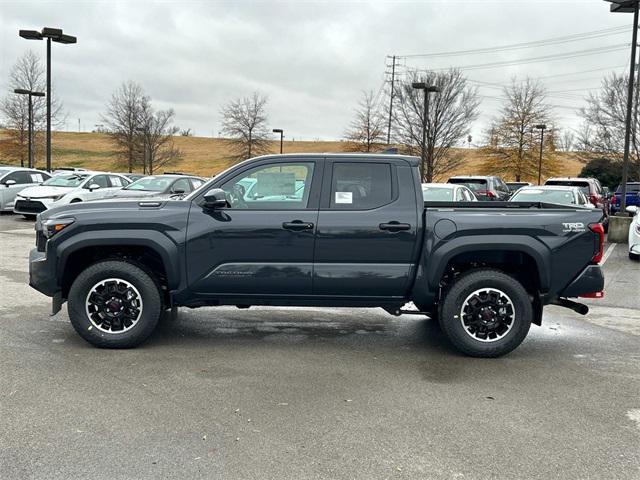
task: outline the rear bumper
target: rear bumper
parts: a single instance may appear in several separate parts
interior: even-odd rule
[[[588,265],[558,296],[566,298],[585,296],[596,292],[600,292],[604,290],[604,277],[600,265]]]

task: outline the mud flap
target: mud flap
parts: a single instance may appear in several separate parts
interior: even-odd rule
[[[62,306],[64,302],[61,292],[56,292],[52,298],[52,308],[50,316],[54,316],[55,315],[60,311]]]

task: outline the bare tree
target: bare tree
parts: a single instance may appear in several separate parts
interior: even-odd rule
[[[182,153],[179,149],[175,147],[173,136],[177,134],[180,129],[176,126],[172,125],[175,115],[173,109],[156,111],[152,108],[149,97],[143,97],[140,107],[140,116],[141,126],[138,130],[139,134],[137,138],[138,142],[137,149],[142,155],[143,172],[152,175],[157,169],[171,164],[182,158]]]
[[[615,163],[620,162],[623,156],[628,88],[628,79],[620,74],[613,73],[603,79],[600,91],[590,93],[586,99],[588,105],[581,109],[580,113],[586,126],[580,142],[584,152],[589,156],[605,156]],[[633,172],[632,176],[640,178],[640,119],[638,115],[638,95],[640,91],[640,87],[636,84],[635,101],[631,126],[630,149],[631,168]]]
[[[142,163],[139,154],[139,132],[143,125],[143,104],[150,102],[140,85],[132,81],[126,81],[113,94],[107,106],[107,112],[100,118],[107,126],[109,136],[116,149],[116,152],[131,174],[136,163]]]
[[[222,131],[230,140],[232,151],[231,157],[237,161],[243,160],[269,152],[269,131],[267,127],[267,116],[266,111],[267,97],[262,95],[258,92],[254,92],[251,96],[238,99],[230,102],[221,109],[222,121]]]
[[[191,128],[188,128],[184,129],[180,129],[180,135],[185,137],[189,137],[193,136],[193,132]]]
[[[426,126],[426,160],[422,168],[424,179],[429,182],[459,166],[463,161],[461,156],[451,155],[449,151],[461,138],[465,138],[469,133],[471,123],[478,118],[479,99],[476,88],[468,86],[466,78],[457,70],[453,69],[448,71],[421,75],[415,73],[405,82],[398,86],[394,109],[394,134],[397,141],[411,154],[420,155],[422,150],[422,137],[423,125]],[[411,84],[416,81],[438,86],[441,92],[431,96],[428,118],[424,119],[423,92],[412,88]]]
[[[575,141],[575,135],[573,131],[569,129],[565,129],[560,133],[559,140],[559,145],[561,150],[565,152],[569,152],[573,149]]]
[[[373,146],[377,143],[383,143],[385,140],[385,119],[376,108],[374,95],[372,91],[367,92],[362,92],[362,97],[356,110],[355,117],[351,123],[345,135],[345,139],[351,144],[351,150],[370,152]]]
[[[46,88],[45,70],[39,56],[30,50],[20,57],[10,71],[8,82],[10,93],[0,101],[0,111],[4,117],[3,122],[7,131],[7,135],[0,145],[0,150],[4,157],[20,163],[23,167],[27,163],[28,151],[28,96],[14,94],[13,90],[18,88],[27,90],[45,92]],[[46,97],[32,97],[33,107],[33,143],[34,160],[36,164],[43,159],[45,151],[44,146],[44,132],[46,125]],[[62,105],[53,92],[52,94],[51,105],[51,114],[52,126],[59,126],[65,121]]]
[[[528,78],[522,82],[518,82],[514,79],[503,91],[503,104],[500,115],[492,124],[489,130],[489,141],[484,150],[486,156],[483,167],[485,172],[513,178],[517,181],[521,181],[525,177],[530,178],[537,177],[539,157],[540,133],[534,126],[543,123],[548,125],[551,121],[551,108],[546,102],[546,91],[542,84]],[[545,133],[545,144],[542,171],[545,176],[553,173],[554,167],[555,135],[553,129],[549,128]]]

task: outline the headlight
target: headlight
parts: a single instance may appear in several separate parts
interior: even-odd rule
[[[49,198],[54,201],[58,201],[59,200],[65,196],[65,194],[60,194],[60,195],[48,197],[44,197],[46,198]]]
[[[635,225],[635,228],[636,234],[640,235],[640,223],[639,223]]]
[[[50,238],[65,228],[73,223],[75,219],[71,217],[55,219],[42,220],[40,224],[43,233],[45,237]]]

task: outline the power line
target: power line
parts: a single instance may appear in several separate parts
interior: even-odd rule
[[[402,55],[396,56],[399,58],[431,58],[446,57],[475,54],[492,53],[537,47],[554,45],[598,38],[625,33],[629,31],[629,26],[615,27],[570,35],[555,37],[534,41],[475,49],[454,51],[419,54]]]
[[[588,49],[561,53],[527,58],[516,60],[498,61],[478,64],[450,67],[446,67],[430,69],[425,69],[420,71],[433,72],[447,70],[451,68],[456,68],[460,70],[471,70],[521,65],[531,63],[535,63],[567,59],[613,52],[622,50],[628,48],[628,44],[624,43]]]

